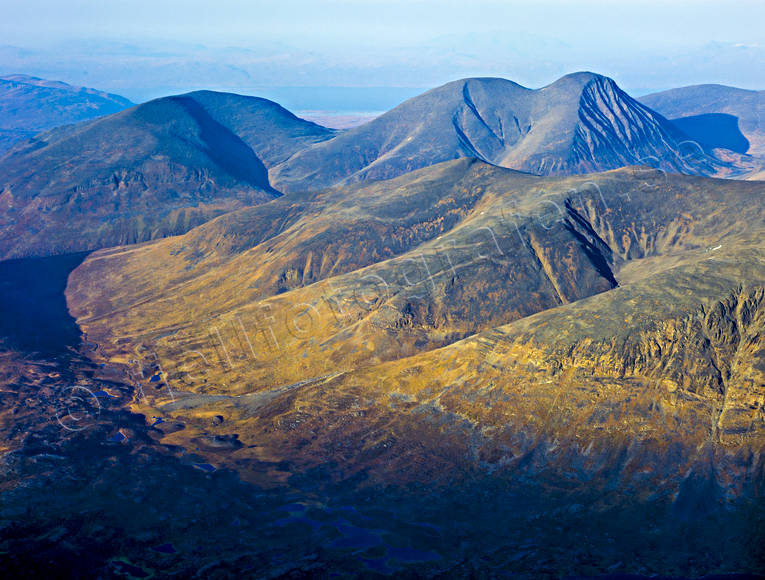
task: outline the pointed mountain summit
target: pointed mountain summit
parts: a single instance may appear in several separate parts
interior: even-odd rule
[[[726,164],[688,142],[687,136],[664,118],[622,91],[612,79],[588,71],[568,75],[541,89],[533,90],[501,78],[470,78],[452,82],[415,97],[368,123],[301,152],[271,171],[271,181],[279,190],[290,191],[322,187],[359,181],[391,178],[412,170],[459,157],[474,157],[501,166],[542,175],[559,175],[611,169],[632,164],[649,164],[669,171],[710,175],[726,170]]]

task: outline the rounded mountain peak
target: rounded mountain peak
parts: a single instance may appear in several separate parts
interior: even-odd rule
[[[565,75],[552,83],[539,90],[557,90],[580,91],[593,82],[600,84],[617,84],[609,77],[588,71],[580,71]]]

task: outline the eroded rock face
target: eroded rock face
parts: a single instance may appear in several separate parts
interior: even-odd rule
[[[733,295],[728,299],[716,304],[705,316],[705,333],[714,351],[714,365],[719,371],[722,384],[723,399],[717,425],[720,435],[745,435],[765,420],[765,352],[763,345],[763,331],[765,327],[765,289],[746,292],[742,290],[738,296]]]
[[[585,85],[579,101],[579,118],[575,131],[569,168],[563,165],[555,173],[575,173],[595,171],[599,169],[641,164],[658,165],[670,171],[713,175],[726,164],[707,155],[702,148],[665,119],[633,99],[618,87],[612,79],[597,77]]]

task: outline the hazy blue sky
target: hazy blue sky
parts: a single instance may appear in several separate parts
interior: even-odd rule
[[[529,86],[541,86],[572,70],[591,70],[612,76],[624,87],[636,93],[701,82],[718,82],[751,88],[765,88],[765,1],[761,0],[657,0],[610,2],[595,0],[524,2],[489,0],[464,1],[406,0],[251,1],[147,0],[71,1],[59,0],[0,0],[0,73],[25,72],[119,92],[137,100],[202,87],[254,92],[294,100],[293,107],[331,108],[335,99],[351,98],[337,107],[375,109],[421,89],[466,76],[503,76]],[[348,92],[341,98],[330,90],[306,92],[293,87],[404,87]]]

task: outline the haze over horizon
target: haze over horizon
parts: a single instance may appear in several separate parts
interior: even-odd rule
[[[483,0],[469,4],[428,0],[387,2],[346,0],[316,4],[303,0],[290,0],[276,4],[228,0],[212,9],[202,1],[153,3],[145,0],[99,4],[82,0],[63,4],[49,0],[36,0],[4,7],[4,17],[0,25],[0,74],[25,73],[116,92],[138,102],[165,95],[203,88],[267,96],[294,110],[382,111],[426,89],[463,77],[493,76],[506,78],[532,88],[543,86],[565,74],[582,69],[608,75],[634,95],[692,84],[717,83],[753,89],[765,89],[765,72],[759,64],[765,56],[765,4],[749,0],[729,5],[704,1],[677,0],[620,3],[618,10],[602,0],[579,2],[549,1],[529,6],[521,3]]]

